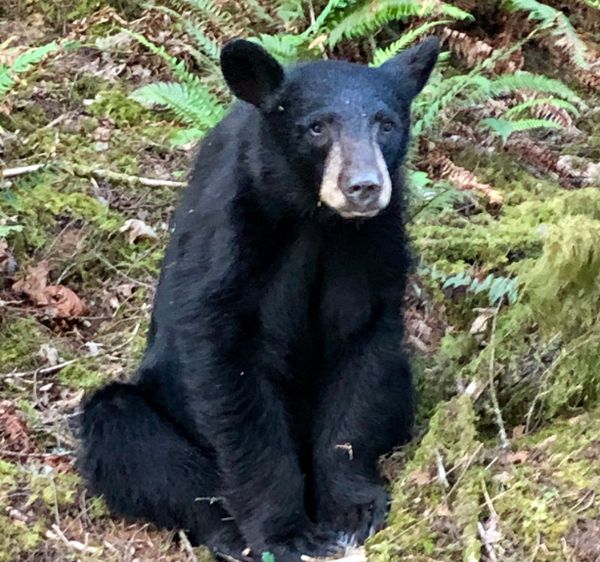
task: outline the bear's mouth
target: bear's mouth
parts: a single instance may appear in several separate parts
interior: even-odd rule
[[[355,209],[357,210],[349,209],[336,209],[340,216],[346,219],[361,218],[370,218],[375,217],[383,209],[379,208],[372,210],[363,210]]]

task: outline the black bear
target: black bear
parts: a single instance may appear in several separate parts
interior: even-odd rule
[[[377,471],[377,458],[408,439],[413,415],[413,391],[408,363],[402,348],[403,333],[402,304],[409,259],[403,220],[403,187],[399,171],[407,149],[411,102],[427,81],[439,52],[438,40],[432,36],[377,68],[340,61],[317,61],[284,68],[259,45],[238,39],[225,45],[220,60],[226,82],[240,102],[202,141],[189,185],[176,213],[154,303],[147,348],[135,381],[108,384],[86,400],[82,417],[81,470],[93,492],[101,493],[116,514],[186,531],[193,542],[206,544],[217,554],[237,558],[271,552],[278,562],[299,562],[301,554],[318,555],[332,553],[332,538],[344,532],[360,542],[383,525],[388,498]]]

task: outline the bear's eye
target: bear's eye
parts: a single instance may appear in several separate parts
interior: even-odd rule
[[[384,133],[390,133],[394,130],[395,126],[394,122],[388,119],[382,121],[380,126],[380,130]]]
[[[315,122],[310,125],[309,130],[309,131],[311,135],[316,137],[320,136],[324,133],[324,129],[323,125],[319,122]]]

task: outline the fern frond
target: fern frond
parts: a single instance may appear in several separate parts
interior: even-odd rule
[[[198,140],[202,137],[205,131],[202,129],[194,127],[183,129],[176,130],[171,136],[169,140],[173,146],[180,146],[184,145],[189,144]]]
[[[259,44],[264,48],[272,55],[282,63],[285,64],[293,62],[299,58],[299,51],[305,45],[306,41],[302,36],[289,34],[281,35],[260,34],[256,37],[251,38],[252,41]]]
[[[0,98],[6,93],[14,86],[15,82],[11,75],[10,70],[8,66],[3,63],[0,67]]]
[[[33,66],[38,64],[49,54],[57,50],[59,46],[54,40],[53,42],[28,50],[16,58],[12,64],[11,67],[12,72],[17,73],[22,73],[30,70]]]
[[[388,23],[397,20],[405,20],[412,17],[424,18],[429,17],[443,17],[455,20],[465,20],[474,19],[471,14],[457,7],[442,1],[434,0],[382,0],[376,3],[365,1],[358,7],[352,7],[348,12],[330,31],[328,39],[328,44],[333,46],[343,38],[350,38],[368,35],[375,32]]]
[[[161,82],[144,86],[129,94],[131,98],[145,105],[157,105],[171,109],[180,119],[190,126],[205,130],[215,126],[224,115],[224,108],[214,96],[198,82],[195,88],[187,84]]]
[[[571,103],[561,99],[549,97],[539,98],[528,99],[509,109],[504,115],[504,117],[509,118],[513,117],[530,109],[542,106],[551,106],[566,110],[567,111],[577,117],[581,114],[576,106]]]
[[[503,142],[506,143],[509,137],[516,132],[522,132],[540,128],[553,129],[562,129],[563,127],[557,122],[545,119],[525,119],[513,121],[504,119],[486,118],[481,121],[481,124],[487,127],[502,138]]]
[[[165,48],[152,42],[143,35],[126,29],[121,29],[123,31],[131,36],[148,49],[154,54],[163,59],[168,65],[175,76],[185,83],[195,83],[196,77],[188,71],[184,62],[169,54]]]
[[[275,9],[277,16],[285,25],[286,29],[288,29],[304,19],[305,15],[305,4],[303,0],[279,0]]]
[[[324,31],[327,29],[326,23],[334,13],[349,7],[354,7],[356,3],[356,0],[328,0],[327,4],[324,7],[311,25],[303,32],[303,36],[307,37],[316,33]]]
[[[580,0],[578,1],[594,9],[600,10],[600,0]]]
[[[185,9],[191,9],[196,12],[201,16],[209,20],[218,25],[225,23],[227,19],[223,14],[217,3],[213,0],[170,0],[170,3],[182,13]]]
[[[518,71],[511,75],[503,75],[499,76],[490,82],[489,95],[499,95],[521,89],[530,90],[536,92],[548,94],[567,100],[580,107],[586,107],[585,101],[563,82],[546,76],[534,74],[524,71]]]
[[[373,55],[372,66],[379,66],[389,60],[412,44],[417,39],[430,31],[433,27],[450,23],[450,20],[435,20],[437,21],[426,22],[413,29],[410,30],[405,33],[398,39],[385,48],[380,48],[376,49]]]
[[[220,52],[220,48],[216,41],[207,36],[204,30],[199,26],[191,24],[186,25],[186,30],[195,40],[201,49],[208,57],[214,61],[219,61]]]
[[[587,51],[586,47],[567,17],[563,12],[548,5],[534,0],[508,0],[504,3],[510,11],[524,11],[529,12],[529,19],[533,19],[540,22],[543,28],[547,28],[552,30],[552,35],[560,38],[557,42],[557,46],[568,54],[573,62],[580,67],[585,69],[589,68],[589,64],[586,59]]]

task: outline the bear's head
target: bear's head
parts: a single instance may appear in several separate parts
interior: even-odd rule
[[[378,68],[341,61],[319,61],[304,63],[285,69],[259,45],[239,38],[226,44],[221,55],[221,66],[226,82],[236,97],[255,106],[260,113],[262,125],[274,149],[301,182],[306,195],[315,203],[321,202],[345,218],[372,217],[388,206],[395,185],[392,180],[405,155],[408,144],[411,102],[425,85],[434,66],[439,52],[438,38],[429,37],[418,45],[401,53]]]

